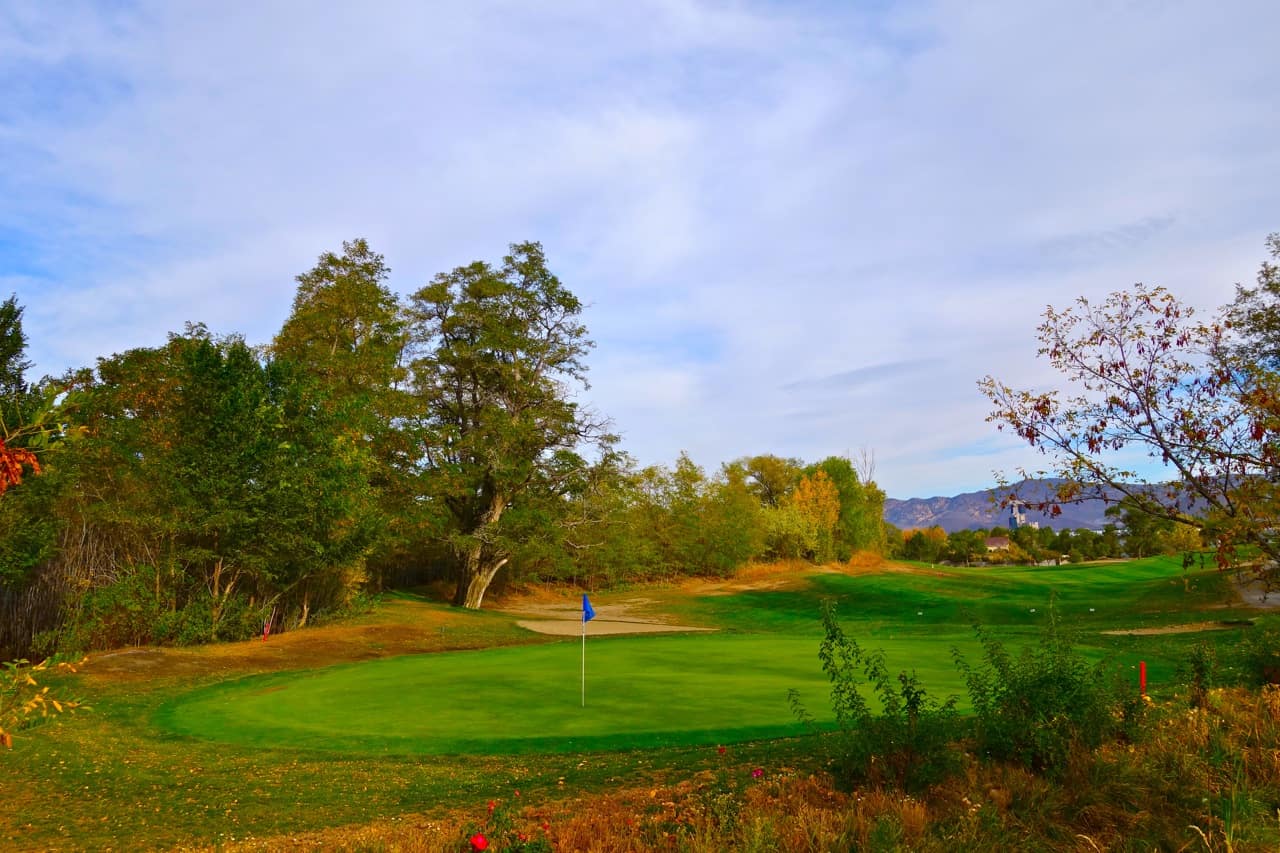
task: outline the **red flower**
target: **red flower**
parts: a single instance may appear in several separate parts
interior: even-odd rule
[[[549,830],[550,826],[549,822],[544,820],[542,824],[542,828],[544,832]]]
[[[717,752],[722,755],[726,753],[726,747],[722,745],[721,745],[717,747]]]
[[[751,774],[753,778],[758,779],[762,777],[764,773],[763,768],[754,768]]]
[[[489,813],[491,813],[496,809],[496,804],[494,800],[490,800],[487,805]]]
[[[520,797],[520,793],[519,789],[515,789],[514,791],[514,795],[517,799],[518,798]]]
[[[469,839],[471,849],[477,853],[488,849],[489,843],[486,837],[482,833],[477,833]]]

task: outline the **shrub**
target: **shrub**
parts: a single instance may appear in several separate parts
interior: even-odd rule
[[[1118,672],[1104,661],[1092,666],[1074,649],[1074,637],[1060,624],[1055,604],[1050,602],[1048,620],[1038,642],[1015,657],[979,625],[973,626],[983,649],[986,664],[980,668],[971,667],[957,648],[952,650],[953,658],[965,679],[975,714],[975,739],[980,756],[1016,762],[1036,772],[1058,775],[1066,767],[1068,758],[1075,747],[1093,748],[1109,740],[1129,740],[1136,734],[1145,703],[1136,690],[1123,683]]]
[[[26,659],[0,663],[0,745],[7,749],[12,747],[12,733],[33,721],[66,711],[72,711],[85,706],[78,700],[70,700],[50,694],[48,686],[40,687],[36,676],[48,672],[52,659],[32,666]],[[53,672],[76,672],[75,665],[64,661],[57,663]]]
[[[1187,682],[1190,692],[1190,703],[1192,707],[1202,707],[1205,702],[1209,689],[1217,684],[1218,676],[1218,659],[1215,647],[1208,642],[1200,641],[1193,646],[1179,672]]]
[[[1253,684],[1280,684],[1280,629],[1271,628],[1256,633],[1252,633],[1243,646],[1243,654],[1246,680]]]
[[[164,589],[157,595],[156,568],[141,564],[122,574],[111,583],[87,590],[80,598],[75,612],[54,640],[40,638],[42,645],[56,643],[57,649],[78,651],[154,644],[193,645],[215,641],[226,641],[250,638],[261,630],[262,618],[261,607],[251,608],[241,595],[228,596],[219,602],[218,619],[214,619],[213,601],[206,595],[197,595],[174,607],[173,594]]]
[[[958,721],[955,696],[941,703],[929,697],[914,672],[890,676],[883,651],[867,652],[844,633],[836,618],[835,607],[829,600],[823,606],[824,637],[818,654],[831,683],[831,700],[838,727],[835,772],[841,784],[875,783],[910,791],[919,790],[941,781],[959,766],[959,755],[950,742]],[[789,698],[796,716],[805,721],[812,720],[792,690]],[[863,693],[864,685],[874,693],[882,709],[875,714]]]

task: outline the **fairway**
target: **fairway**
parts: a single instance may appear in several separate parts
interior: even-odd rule
[[[818,659],[820,600],[837,600],[844,628],[868,650],[884,649],[891,672],[914,670],[931,696],[941,699],[965,693],[950,652],[957,647],[975,664],[982,658],[969,622],[974,613],[1015,648],[1035,641],[1052,593],[1058,593],[1061,617],[1086,629],[1082,654],[1095,660],[1109,653],[1126,669],[1137,664],[1138,653],[1113,640],[1105,651],[1097,629],[1170,619],[1193,599],[1208,603],[1216,586],[1188,595],[1165,560],[1131,563],[1118,572],[1074,569],[953,570],[928,574],[818,575],[789,591],[758,591],[688,600],[682,609],[720,627],[725,633],[587,638],[587,706],[581,706],[581,645],[578,640],[439,654],[409,655],[319,669],[258,675],[212,685],[171,699],[156,710],[155,724],[171,734],[255,748],[315,750],[355,755],[412,755],[556,753],[715,744],[804,734],[786,699],[792,688],[821,725],[830,724],[828,685]],[[1143,654],[1156,678],[1171,675],[1173,665],[1148,644]],[[1160,606],[1168,598],[1177,602],[1171,614]]]

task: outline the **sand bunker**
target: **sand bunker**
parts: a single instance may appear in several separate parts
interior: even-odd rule
[[[1108,630],[1099,632],[1106,635],[1139,636],[1147,636],[1192,633],[1211,631],[1235,629],[1252,626],[1252,622],[1245,620],[1238,621],[1213,621],[1182,624],[1159,627]]]
[[[596,617],[587,624],[586,633],[594,636],[671,632],[692,632],[715,630],[706,628],[673,624],[660,615],[644,612],[652,600],[638,598],[607,604],[595,604]],[[562,636],[576,636],[582,634],[581,605],[567,604],[538,605],[524,604],[511,612],[536,618],[520,619],[516,625],[539,633]]]

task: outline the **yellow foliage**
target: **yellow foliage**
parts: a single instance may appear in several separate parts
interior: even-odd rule
[[[48,670],[49,660],[32,666],[24,660],[3,663],[0,678],[0,745],[12,749],[12,732],[20,727],[25,721],[38,713],[41,718],[48,717],[51,711],[61,713],[84,707],[82,702],[75,700],[56,699],[51,695],[49,686],[40,686],[34,675]],[[68,663],[59,663],[57,669],[62,672],[76,672],[75,666]]]
[[[819,531],[829,531],[833,530],[839,518],[840,506],[838,490],[824,471],[819,470],[810,476],[806,476],[801,479],[788,499],[810,526]]]

